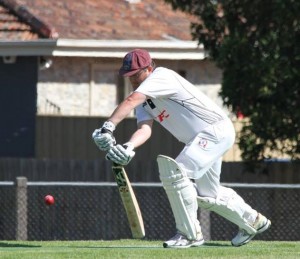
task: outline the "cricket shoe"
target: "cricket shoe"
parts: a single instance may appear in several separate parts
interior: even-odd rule
[[[267,230],[271,225],[271,221],[264,216],[259,213],[253,225],[253,228],[255,228],[257,232],[254,234],[250,234],[245,231],[247,230],[241,229],[240,229],[237,235],[232,239],[231,244],[234,246],[240,246],[248,243],[255,235],[263,232]]]
[[[205,243],[204,242],[203,235],[201,234],[200,238],[196,240],[190,240],[186,237],[183,235],[179,233],[176,234],[176,235],[169,240],[164,242],[163,245],[164,248],[183,248],[196,247],[200,246]]]

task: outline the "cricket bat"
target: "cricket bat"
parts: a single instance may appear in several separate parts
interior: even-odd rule
[[[133,238],[137,239],[141,239],[145,236],[145,232],[143,220],[139,206],[137,200],[126,172],[123,166],[113,163],[112,167],[112,171],[115,177],[123,204],[124,205]]]

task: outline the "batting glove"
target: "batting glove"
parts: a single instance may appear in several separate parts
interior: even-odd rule
[[[127,165],[131,160],[134,157],[135,153],[133,150],[134,148],[132,143],[129,142],[122,145],[119,144],[111,148],[106,156],[106,159],[110,160],[117,164],[122,165]]]
[[[93,132],[92,137],[95,143],[100,150],[104,151],[108,151],[111,147],[115,145],[116,143],[115,139],[113,135],[113,131],[115,130],[115,126],[112,122],[108,121],[103,124],[103,126],[99,129],[97,129]]]

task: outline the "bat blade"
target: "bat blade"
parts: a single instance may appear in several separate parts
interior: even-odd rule
[[[116,180],[121,198],[126,212],[130,227],[133,238],[137,239],[141,239],[145,236],[145,232],[143,220],[141,212],[135,195],[125,170],[123,166],[113,164],[112,169],[114,175]]]

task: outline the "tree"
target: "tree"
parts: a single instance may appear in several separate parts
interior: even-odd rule
[[[191,24],[191,31],[193,38],[203,45],[210,57],[223,71],[222,88],[220,94],[225,104],[235,113],[242,112],[246,118],[239,137],[239,145],[244,160],[255,161],[268,158],[273,158],[279,153],[288,155],[295,160],[300,158],[300,14],[300,1],[296,0],[210,0],[165,0],[165,2],[171,3],[173,8],[182,10],[198,17],[198,21]]]

